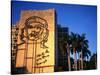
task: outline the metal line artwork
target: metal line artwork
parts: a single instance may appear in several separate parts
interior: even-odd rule
[[[35,67],[41,65],[39,64],[43,64],[47,62],[47,57],[49,57],[48,45],[47,47],[45,44],[48,40],[49,32],[48,28],[48,24],[46,20],[40,17],[36,16],[32,16],[30,17],[27,19],[26,18],[25,25],[21,30],[20,38],[21,42],[19,45],[25,44],[26,42],[25,49],[26,47],[25,56],[26,60],[24,60],[26,63],[23,64],[27,65],[27,60],[28,58],[27,59],[28,45],[29,45],[28,41],[33,41],[33,54],[32,52],[33,56],[32,58],[30,56],[30,59],[32,59],[32,70],[30,71],[35,73],[36,72],[36,68]],[[43,53],[37,54],[37,44],[40,44],[40,48],[41,48],[45,49],[41,52]],[[33,62],[34,59],[35,62]],[[34,71],[33,70],[34,67]],[[40,68],[39,70],[41,70]],[[43,71],[43,68],[42,69]]]
[[[25,39],[23,38],[28,38],[28,39],[33,41],[40,40],[41,40],[40,43],[42,48],[48,48],[45,44],[48,40],[49,31],[48,28],[48,24],[46,20],[37,16],[33,16],[31,17],[30,17],[26,20],[25,25],[24,29],[23,27],[21,30],[20,39],[22,42],[21,44],[24,44],[25,43]],[[27,37],[24,35],[25,31],[25,28],[27,28],[32,29],[31,33],[29,33]],[[32,26],[32,22],[34,24],[35,22],[36,24]]]
[[[42,52],[42,53],[37,55],[37,57],[36,61],[42,61],[38,63],[36,64],[38,65],[44,63],[48,62],[47,61],[46,58],[49,57],[49,53],[48,55],[49,51],[47,49],[44,54],[44,52]]]

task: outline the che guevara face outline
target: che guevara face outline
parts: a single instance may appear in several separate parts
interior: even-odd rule
[[[26,27],[29,29],[28,32],[28,36],[29,40],[35,41],[39,39],[41,39],[41,35],[42,35],[44,30],[47,30],[48,26],[47,21],[44,19],[37,16],[32,16],[28,18],[25,23]]]
[[[39,39],[40,39],[40,37],[43,32],[43,28],[41,23],[35,22],[33,22],[29,24],[31,27],[30,29],[29,27],[28,33],[30,41],[31,40],[35,40],[35,41]]]
[[[41,48],[48,48],[45,44],[48,40],[49,33],[48,24],[46,20],[40,17],[36,16],[33,16],[29,17],[27,20],[26,18],[25,25],[21,30],[20,35],[19,33],[21,42],[19,45],[26,43],[25,42],[25,38],[27,38],[27,39],[32,41],[36,41],[40,43]],[[28,33],[28,34],[27,35],[27,33]]]

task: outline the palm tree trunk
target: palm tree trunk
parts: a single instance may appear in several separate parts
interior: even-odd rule
[[[75,70],[77,70],[77,58],[76,53],[76,49],[74,47],[73,51],[74,49],[74,62]]]
[[[81,49],[81,70],[83,70],[83,54]]]
[[[67,49],[68,57],[68,67],[69,71],[71,71],[71,67],[70,58],[70,52],[69,45]]]
[[[81,57],[80,59],[80,53],[78,53],[79,60],[78,65],[79,63],[78,68],[80,71],[80,61]]]

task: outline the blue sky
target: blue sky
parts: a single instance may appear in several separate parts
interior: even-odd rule
[[[12,25],[16,24],[16,22],[18,22],[20,17],[21,11],[24,10],[34,10],[34,9],[38,10],[42,10],[54,8],[56,10],[57,16],[57,24],[59,24],[64,27],[68,27],[69,28],[69,32],[70,31],[81,34],[84,33],[86,34],[86,37],[89,41],[89,49],[90,49],[92,53],[96,52],[97,48],[97,8],[96,6],[82,5],[64,4],[50,3],[30,2],[16,1],[12,1],[12,15],[11,13],[12,17],[11,16],[12,20]]]

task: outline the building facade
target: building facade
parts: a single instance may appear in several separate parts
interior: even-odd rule
[[[47,10],[36,10],[22,11],[21,14],[19,22],[18,22],[15,27],[16,28],[12,27],[12,34],[13,36],[16,35],[15,38],[16,36],[16,43],[15,42],[13,43],[14,40],[12,36],[12,47],[13,49],[13,44],[15,44],[17,45],[15,49],[17,50],[12,49],[12,54],[11,56],[13,61],[13,58],[15,62],[16,74],[17,72],[20,73],[25,73],[23,72],[30,73],[39,73],[50,72],[54,72],[55,58],[55,10],[53,9],[49,9]],[[13,57],[14,50],[16,52],[15,59]],[[14,30],[16,31],[17,35],[15,34]]]

